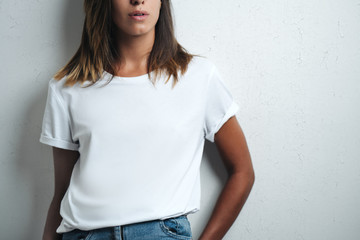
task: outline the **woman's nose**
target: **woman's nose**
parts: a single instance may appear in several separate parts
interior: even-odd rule
[[[144,4],[144,0],[130,0],[131,4],[134,5]]]

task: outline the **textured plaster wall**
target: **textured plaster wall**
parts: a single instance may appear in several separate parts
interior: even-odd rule
[[[224,239],[273,240],[336,240],[340,239],[355,240],[360,239],[360,187],[360,110],[360,2],[356,0],[287,1],[283,0],[268,1],[208,0],[175,0],[173,4],[178,41],[191,52],[207,56],[217,64],[241,108],[237,117],[246,135],[256,171],[256,183],[245,207]],[[81,0],[16,0],[8,1],[0,0],[0,73],[2,85],[0,89],[0,152],[0,239],[13,240],[40,239],[53,188],[53,170],[51,148],[38,142],[45,103],[47,82],[58,68],[66,63],[78,47],[83,19]],[[226,174],[215,146],[208,141],[201,169],[202,191],[201,211],[189,216],[195,240],[205,225],[226,178]]]

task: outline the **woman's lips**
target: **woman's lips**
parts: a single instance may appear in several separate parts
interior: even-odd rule
[[[131,19],[139,21],[145,20],[148,16],[149,14],[145,11],[135,11],[131,13],[130,12],[129,16]]]

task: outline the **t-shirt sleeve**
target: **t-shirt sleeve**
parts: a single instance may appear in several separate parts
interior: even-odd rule
[[[214,64],[209,77],[209,80],[206,95],[206,102],[205,115],[204,130],[205,138],[211,142],[214,142],[214,136],[223,125],[228,119],[236,114],[239,109],[239,105],[235,101],[227,85],[224,81],[219,71]]]
[[[43,117],[42,128],[39,141],[44,144],[64,149],[73,150],[78,150],[79,144],[72,139],[70,120],[68,113],[65,109],[65,107],[63,103],[57,94],[55,89],[51,85],[51,80],[48,86],[48,91],[45,109]]]

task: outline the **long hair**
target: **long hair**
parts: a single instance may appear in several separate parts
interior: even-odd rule
[[[115,25],[112,18],[112,0],[85,0],[84,4],[85,18],[80,46],[75,54],[66,65],[57,72],[54,76],[55,80],[59,80],[66,76],[65,86],[72,86],[78,82],[83,83],[88,80],[92,82],[88,87],[92,85],[101,78],[105,69],[114,74],[114,60],[118,58],[121,54],[116,49],[114,31]],[[172,75],[174,79],[173,87],[178,82],[178,70],[184,75],[190,62],[194,55],[187,52],[177,41],[174,34],[174,30],[170,0],[162,0],[162,4],[159,15],[158,21],[155,26],[155,40],[151,51],[148,57],[147,66],[148,77],[151,78],[150,73],[154,71],[155,78],[164,72],[168,77],[166,83]]]

